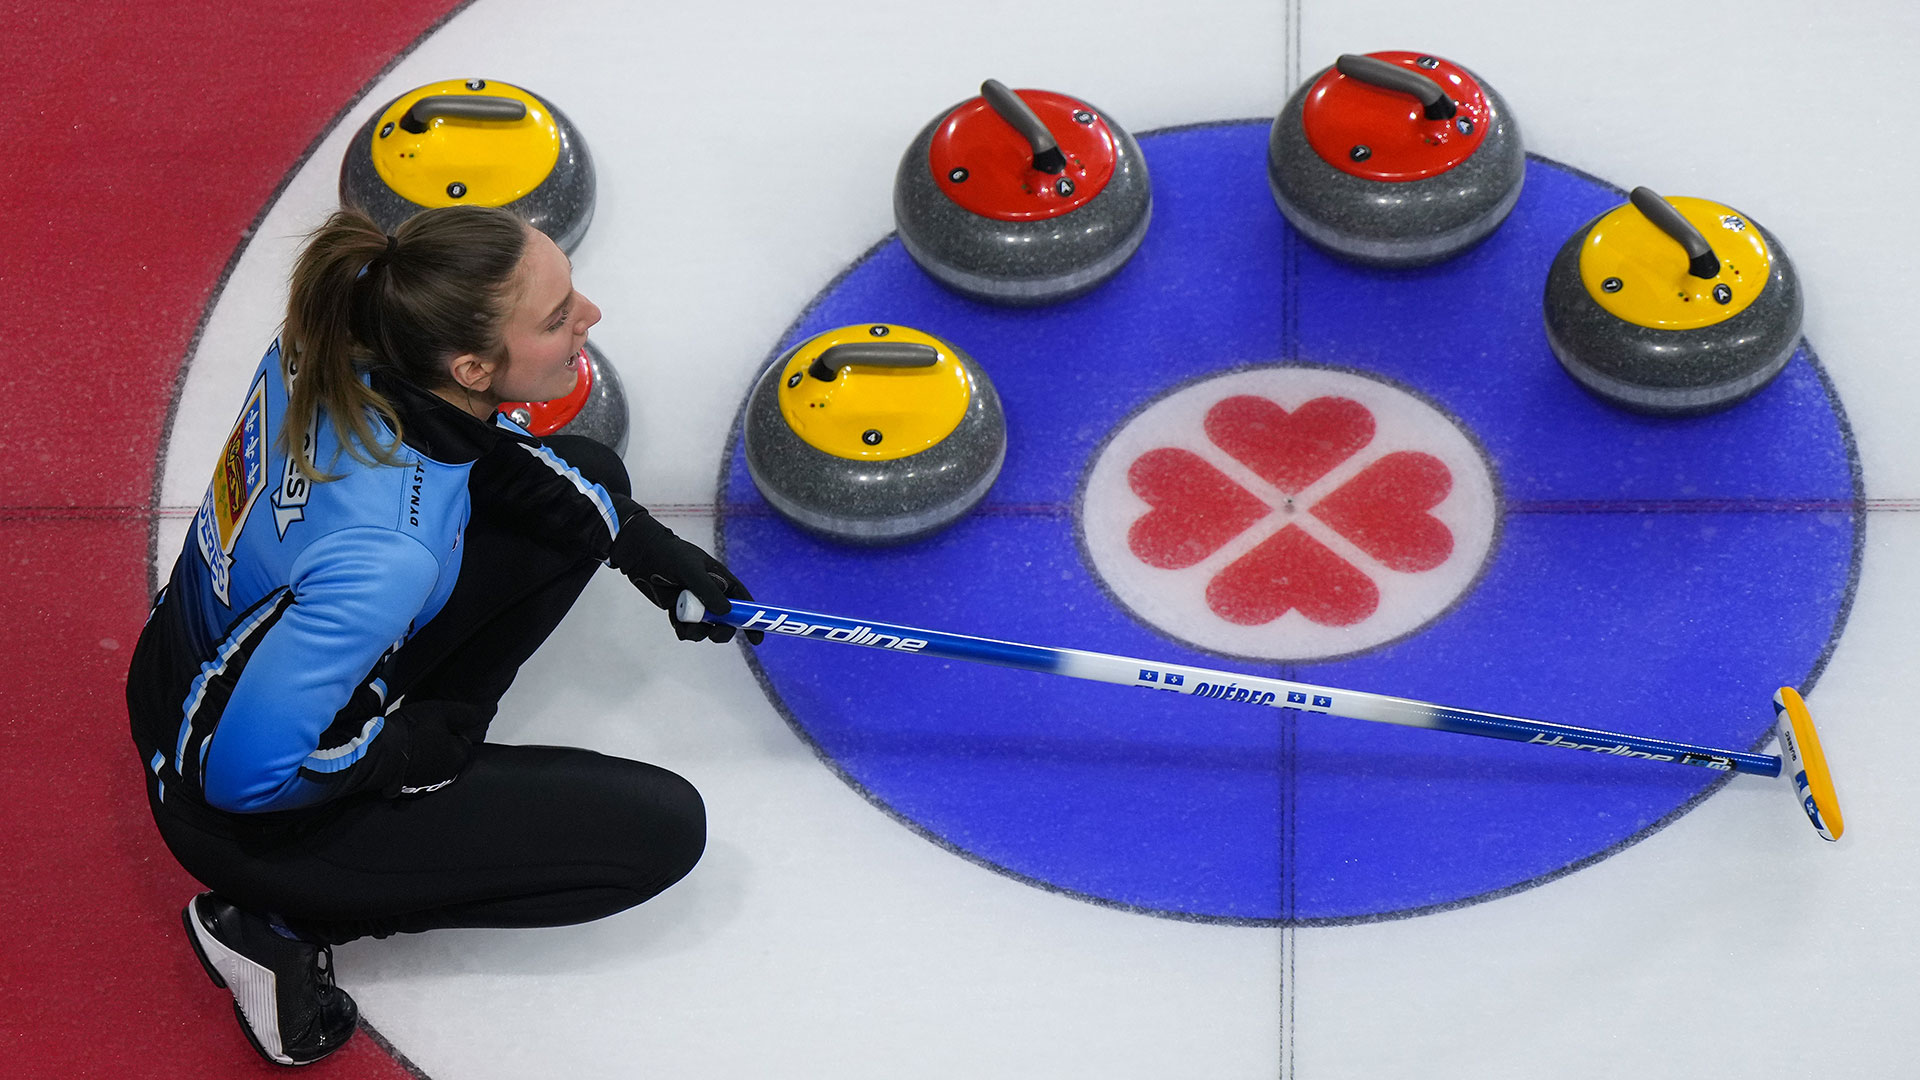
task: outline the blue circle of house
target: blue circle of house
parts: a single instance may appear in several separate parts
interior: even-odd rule
[[[1266,187],[1264,120],[1163,130],[1140,139],[1155,187],[1154,222],[1130,265],[1088,297],[1035,311],[989,307],[942,290],[888,237],[825,288],[769,354],[831,327],[884,320],[954,341],[984,366],[1004,401],[1009,439],[1004,471],[984,503],[945,532],[906,546],[857,549],[813,538],[775,515],[750,482],[736,426],[721,473],[720,553],[765,601],[863,619],[1268,675],[1731,749],[1761,749],[1770,737],[1772,690],[1813,685],[1843,628],[1858,576],[1863,529],[1859,464],[1841,402],[1805,343],[1777,381],[1749,401],[1707,418],[1659,419],[1624,413],[1586,394],[1553,360],[1539,314],[1547,266],[1567,235],[1625,198],[1618,188],[1536,156],[1513,214],[1485,243],[1436,267],[1385,272],[1335,261],[1304,243],[1282,220]],[[1197,707],[1191,699],[1024,672],[807,641],[769,640],[748,656],[771,701],[818,756],[875,806],[954,854],[1039,887],[1149,915],[1251,924],[1330,924],[1415,915],[1496,897],[1561,877],[1660,831],[1729,780],[1711,771],[1265,709]],[[1206,652],[1137,617],[1103,587],[1079,536],[1078,501],[1091,462],[1114,432],[1156,400],[1216,373],[1267,366],[1326,366],[1401,387],[1443,412],[1478,444],[1497,480],[1499,530],[1477,580],[1439,617],[1398,639],[1330,660],[1281,664]],[[1786,823],[1799,813],[1784,792],[1774,811]]]

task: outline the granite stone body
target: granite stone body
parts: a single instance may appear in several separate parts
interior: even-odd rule
[[[504,207],[552,238],[563,251],[573,253],[586,233],[595,209],[596,178],[591,156],[575,125],[558,109],[540,95],[532,95],[553,118],[558,132],[559,154],[551,174],[535,189]],[[392,106],[396,98],[377,108],[351,141],[340,168],[339,194],[342,205],[360,208],[388,232],[425,207],[403,197],[387,185],[374,166],[372,152],[378,119]]]
[[[983,499],[1000,472],[1007,446],[1005,419],[997,393],[983,371],[961,349],[947,346],[973,381],[970,401],[958,426],[941,441],[917,453],[889,460],[852,460],[823,452],[798,437],[783,417],[778,399],[782,373],[794,350],[789,350],[763,372],[750,396],[744,420],[745,457],[752,481],[777,512],[801,528],[839,542],[867,545],[900,543],[925,537],[951,524]]]
[[[1599,397],[1633,411],[1656,415],[1698,415],[1728,407],[1758,392],[1779,373],[1799,346],[1804,301],[1795,271],[1777,237],[1749,219],[1767,243],[1772,268],[1760,293],[1748,307],[1724,322],[1699,328],[1675,330],[1647,327],[1626,321],[1604,310],[1583,285],[1579,270],[1580,252],[1598,216],[1566,241],[1550,266],[1542,307],[1547,337],[1556,358],[1570,375]]]
[[[1419,266],[1449,258],[1486,238],[1505,218],[1518,200],[1525,176],[1525,153],[1519,129],[1505,101],[1491,86],[1476,77],[1492,117],[1482,143],[1470,156],[1445,172],[1414,181],[1378,181],[1355,176],[1329,165],[1308,143],[1302,119],[1307,92],[1329,69],[1324,69],[1306,81],[1288,101],[1270,129],[1268,164],[1270,186],[1283,217],[1309,241],[1333,254],[1364,264],[1387,267]]]
[[[1086,108],[1102,118],[1115,139],[1116,155],[1113,174],[1099,194],[1070,212],[1046,219],[1007,221],[978,215],[954,203],[938,186],[928,161],[934,134],[953,110],[944,111],[922,130],[901,158],[894,189],[894,210],[901,244],[918,264],[943,285],[976,300],[1013,306],[1037,306],[1081,296],[1116,274],[1139,247],[1151,218],[1152,202],[1149,175],[1137,140],[1090,103]]]

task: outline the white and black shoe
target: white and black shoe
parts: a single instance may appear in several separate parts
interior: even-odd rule
[[[181,916],[195,954],[215,984],[234,993],[236,1014],[250,1042],[263,1057],[281,1065],[302,1065],[317,1061],[343,1046],[357,1029],[358,1011],[350,996],[334,984],[331,949],[283,936],[263,918],[244,911],[210,892],[191,899]]]

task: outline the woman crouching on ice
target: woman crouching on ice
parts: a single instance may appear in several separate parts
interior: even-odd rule
[[[191,946],[216,983],[232,990],[246,1036],[269,1061],[303,1065],[338,1049],[355,1031],[357,1007],[333,982],[330,946],[357,938],[446,927],[531,927],[588,922],[644,902],[686,875],[705,848],[704,804],[686,780],[659,767],[578,749],[487,743],[498,700],[604,562],[672,616],[672,600],[685,588],[717,612],[749,593],[716,559],[676,536],[633,501],[622,461],[607,447],[578,437],[535,438],[496,412],[500,402],[554,400],[574,389],[582,345],[601,311],[572,287],[570,262],[552,241],[501,209],[458,207],[421,212],[389,237],[360,213],[341,211],[310,236],[296,263],[284,328],[256,370],[187,540],[133,653],[127,691],[134,738],[146,768],[151,809],[163,838],[184,868],[209,887],[182,912]],[[731,627],[673,622],[680,639],[730,640]]]

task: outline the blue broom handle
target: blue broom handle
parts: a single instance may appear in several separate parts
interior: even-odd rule
[[[689,593],[682,593],[676,613],[682,621],[709,621],[763,633],[981,663],[1180,694],[1221,703],[1242,703],[1577,750],[1617,757],[1668,762],[1777,778],[1781,772],[1781,758],[1433,704],[1423,701],[1082,650],[1051,648],[795,609],[749,600],[734,600],[725,616],[709,612]]]

